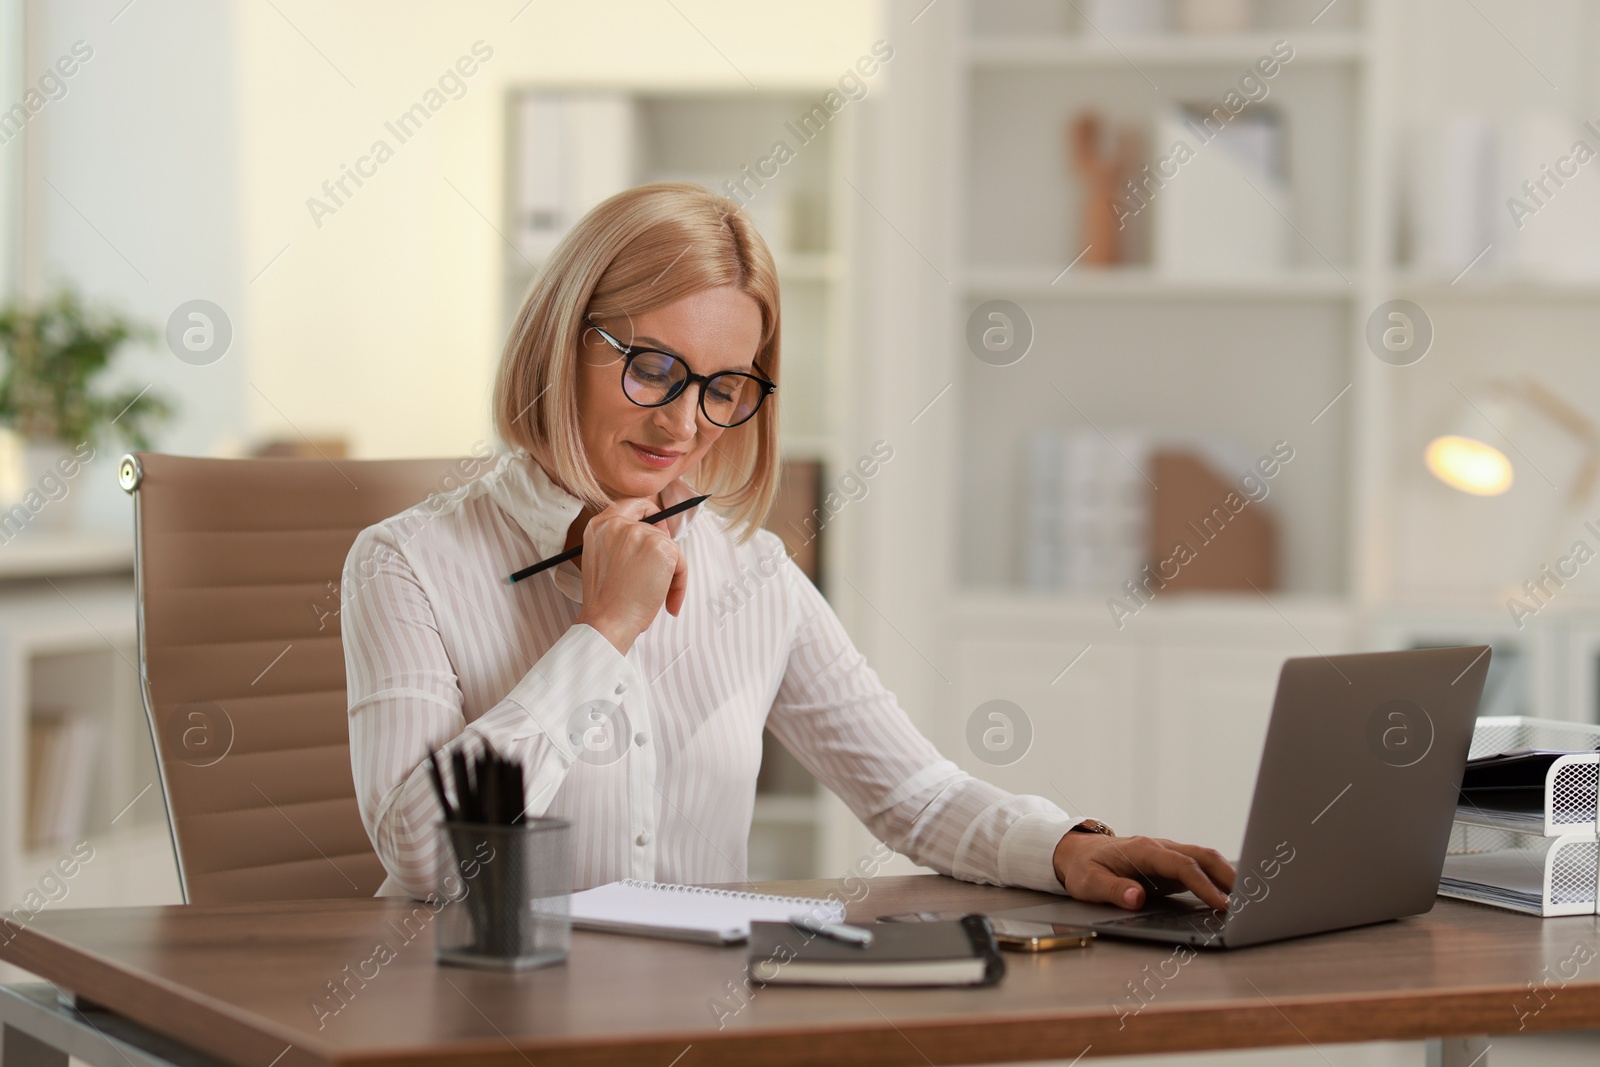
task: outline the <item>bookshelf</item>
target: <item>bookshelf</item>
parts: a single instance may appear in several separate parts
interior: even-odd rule
[[[0,566],[0,790],[0,897],[12,908],[45,899],[49,908],[180,902],[180,894],[163,800],[140,695],[133,587],[128,546],[63,538],[50,547],[15,544],[26,549]],[[60,835],[36,833],[30,825],[30,796],[43,778],[59,794],[47,809],[65,804]],[[73,873],[60,878],[63,861]]]
[[[785,126],[810,110],[831,86],[792,86],[780,91],[663,91],[646,85],[608,90],[521,85],[507,95],[506,250],[503,260],[504,322],[510,323],[555,239],[590,206],[629,186],[657,180],[688,180],[726,196],[725,184],[771,152],[775,138],[794,139]],[[848,238],[856,214],[847,182],[853,166],[854,120],[847,106],[749,199],[748,211],[772,250],[778,268],[783,314],[783,382],[778,397],[784,462],[816,466],[806,478],[817,502],[801,509],[782,501],[769,524],[781,534],[783,510],[809,516],[840,471],[857,458],[844,439],[852,399],[839,386],[850,343],[851,267]],[[751,879],[817,877],[844,869],[830,859],[835,826],[854,818],[769,736],[756,799],[748,865]],[[819,585],[837,605],[843,521],[826,523],[816,545]],[[566,154],[532,151],[531,144],[563,128]],[[848,622],[849,604],[838,609]]]
[[[1261,0],[1246,33],[1103,37],[1082,16],[1094,5],[1008,0],[926,5],[907,1],[888,8],[898,52],[894,98],[881,101],[856,184],[894,223],[894,230],[864,218],[861,303],[917,309],[919,321],[860,325],[883,395],[894,381],[925,383],[920,395],[864,414],[859,433],[896,434],[896,478],[866,510],[855,563],[859,592],[893,618],[861,617],[867,655],[941,749],[975,774],[1144,832],[1236,847],[1247,800],[1215,784],[1251,780],[1278,665],[1284,657],[1399,647],[1437,635],[1464,642],[1512,638],[1524,652],[1519,711],[1554,718],[1600,721],[1594,590],[1576,587],[1518,634],[1499,594],[1543,563],[1522,531],[1545,513],[1530,473],[1523,503],[1470,501],[1432,480],[1420,463],[1425,434],[1458,396],[1451,383],[1509,371],[1538,373],[1586,412],[1600,411],[1600,378],[1591,359],[1600,295],[1595,278],[1476,266],[1462,274],[1423,270],[1409,250],[1406,143],[1430,107],[1473,106],[1505,113],[1548,101],[1545,84],[1486,27],[1463,27],[1428,0],[1307,5]],[[1252,453],[1288,439],[1298,456],[1271,496],[1281,535],[1281,587],[1263,593],[1161,596],[1121,630],[1099,596],[1031,592],[1024,580],[1025,443],[1034,428],[1092,424],[1103,430],[1227,436]],[[1081,184],[1067,157],[1067,122],[1082,109],[1146,130],[1172,101],[1220,99],[1248,65],[1282,39],[1295,47],[1264,101],[1280,111],[1293,233],[1283,266],[1255,272],[1170,273],[1154,262],[1147,234],[1127,264],[1097,269],[1079,261]],[[1433,353],[1409,368],[1380,363],[1364,341],[1368,315],[1395,297],[1422,303],[1436,329]],[[965,335],[977,305],[996,298],[1020,305],[1033,325],[1033,345],[1023,360],[998,368],[973,358]],[[996,770],[972,753],[964,731],[977,706],[1010,699],[1032,719],[1033,749],[1016,763]],[[1541,30],[1589,42],[1588,18],[1569,11],[1571,27]],[[1592,114],[1593,96],[1574,89],[1563,103],[1575,116]],[[906,418],[949,382],[951,387],[915,425]],[[1214,737],[1229,736],[1243,758],[1214,750]],[[886,547],[918,541],[915,559]]]
[[[1357,335],[1349,321],[1370,290],[1367,214],[1384,211],[1366,185],[1363,135],[1372,120],[1373,36],[1351,10],[1333,11],[1315,27],[1293,24],[1287,11],[1259,10],[1260,28],[1237,34],[1105,37],[1072,5],[1010,2],[967,5],[947,16],[950,78],[955,114],[949,196],[954,202],[952,311],[962,319],[989,298],[1011,299],[1034,324],[1035,351],[1014,367],[994,368],[956,356],[963,485],[979,496],[978,515],[1020,516],[1027,488],[1015,469],[1031,430],[1053,424],[1145,428],[1229,437],[1259,453],[1281,438],[1298,445],[1304,478],[1286,484],[1277,506],[1285,550],[1283,586],[1289,592],[1339,596],[1356,566],[1340,510],[1354,475],[1349,437],[1351,404],[1310,426],[1310,419],[1343,388]],[[1147,131],[1172,102],[1219,100],[1281,40],[1294,48],[1257,105],[1280,115],[1293,215],[1287,264],[1249,272],[1170,272],[1153,263],[1146,218],[1130,220],[1131,262],[1113,268],[1067,267],[1085,244],[1078,231],[1082,185],[1068,161],[1066,129],[1073,116],[1092,109],[1110,123]],[[1017,537],[994,539],[989,522],[960,526],[956,581],[965,586],[1019,588],[1023,583]],[[1230,353],[1227,363],[1193,358],[1196,348]],[[1297,337],[1297,359],[1283,360],[1282,337]],[[1147,134],[1143,159],[1154,159],[1156,146]]]

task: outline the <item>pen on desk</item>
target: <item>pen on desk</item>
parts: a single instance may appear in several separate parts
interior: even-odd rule
[[[577,546],[515,572],[509,576],[508,582],[512,584],[581,555],[583,550],[581,544]],[[690,498],[654,514],[644,517],[640,521],[649,524],[654,524],[682,513],[702,503],[709,498],[709,494]]]
[[[841,923],[829,922],[808,914],[791,915],[790,924],[814,934],[818,934],[834,940],[856,945],[864,948],[872,944],[874,937],[872,932],[864,928]]]

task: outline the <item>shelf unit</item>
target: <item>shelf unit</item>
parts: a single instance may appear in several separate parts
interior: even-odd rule
[[[181,899],[168,824],[140,693],[133,582],[123,571],[132,551],[126,544],[66,537],[47,545],[30,545],[0,568],[0,815],[0,898],[9,910],[43,898],[48,908],[178,903]],[[29,793],[41,767],[31,765],[30,736],[45,712],[87,720],[96,736],[89,773],[80,786],[86,790],[82,831],[70,840],[28,841]],[[90,848],[93,856],[77,866],[69,861],[77,847],[79,859]],[[60,878],[60,860],[75,868],[70,877]]]
[[[1294,4],[1255,4],[1262,27],[1238,34],[1105,38],[1073,6],[1036,0],[949,4],[919,43],[934,52],[922,69],[929,100],[953,117],[935,155],[949,161],[939,192],[926,198],[933,246],[948,250],[936,290],[948,350],[961,496],[954,587],[1020,587],[1021,442],[1028,429],[1050,423],[1225,433],[1260,448],[1276,433],[1309,457],[1279,489],[1278,510],[1287,551],[1283,591],[1343,597],[1365,610],[1398,598],[1445,595],[1450,589],[1408,549],[1408,497],[1424,496],[1427,509],[1467,507],[1421,474],[1419,434],[1454,399],[1454,388],[1434,373],[1446,359],[1397,368],[1377,361],[1364,338],[1368,316],[1392,298],[1425,301],[1441,320],[1484,313],[1562,315],[1592,328],[1600,281],[1464,271],[1457,279],[1420,274],[1396,258],[1402,221],[1399,143],[1406,131],[1396,97],[1429,73],[1396,62],[1411,5],[1349,3],[1321,12],[1314,26]],[[1065,122],[1088,107],[1115,123],[1145,126],[1171,101],[1218,101],[1276,41],[1289,41],[1296,54],[1269,83],[1265,101],[1284,116],[1295,252],[1288,268],[1251,275],[1166,273],[1145,263],[1098,269],[1076,263],[1079,184],[1066,159]],[[961,342],[966,315],[991,298],[1019,303],[1034,325],[1033,349],[1018,365],[997,369],[970,359]],[[910,194],[913,176],[896,174],[892,193]],[[1445,334],[1442,320],[1435,347],[1473,340]],[[1490,600],[1502,581],[1475,590]],[[1501,547],[1480,536],[1475,552]],[[1568,342],[1577,325],[1554,334]]]
[[[1288,440],[1312,469],[1280,490],[1287,592],[1337,595],[1365,580],[1366,559],[1338,512],[1360,475],[1350,446],[1353,402],[1310,424],[1359,369],[1359,307],[1377,306],[1374,263],[1391,205],[1374,176],[1388,165],[1374,128],[1376,36],[1353,10],[1333,12],[1316,27],[1281,26],[1239,34],[1106,38],[1061,4],[1011,2],[954,6],[945,16],[955,126],[950,183],[956,324],[989,299],[1009,299],[1022,307],[1034,326],[1034,347],[1019,365],[996,369],[956,353],[963,484],[981,496],[975,512],[1020,522],[1025,481],[1015,472],[1029,430],[1045,425],[1158,426],[1166,430],[1230,435],[1261,453],[1277,439]],[[1079,183],[1066,158],[1066,125],[1079,111],[1094,110],[1113,123],[1147,130],[1170,101],[1220,101],[1257,59],[1286,39],[1295,49],[1257,105],[1280,110],[1294,208],[1291,265],[1245,275],[1168,273],[1146,263],[1100,269],[1072,262],[1085,245],[1077,230]],[[992,522],[961,524],[957,584],[1021,584],[1020,535],[995,541]],[[1196,367],[1190,350],[1228,351],[1229,367]],[[1298,366],[1284,366],[1281,337],[1301,336]],[[1324,155],[1344,159],[1344,167],[1314,166]],[[1148,221],[1134,218],[1129,238]]]
[[[778,395],[784,460],[820,463],[820,497],[857,456],[843,438],[853,400],[839,386],[848,357],[852,289],[847,240],[856,213],[847,182],[853,167],[854,117],[847,106],[750,198],[749,213],[771,248],[778,270],[783,311],[783,383]],[[725,182],[740,178],[742,169],[771,154],[775,139],[794,140],[786,125],[818,103],[831,86],[822,84],[770,92],[663,90],[644,85],[605,91],[554,86],[525,86],[513,90],[508,101],[506,233],[517,234],[518,132],[514,116],[522,94],[624,103],[629,136],[611,170],[614,181],[590,185],[579,211],[628,186],[658,180],[687,180],[726,196]],[[816,781],[769,736],[761,782],[781,785],[779,793],[757,792],[748,869],[752,879],[812,877],[833,873],[824,860],[837,811],[821,796]],[[510,322],[542,265],[511,249],[503,264],[505,320]],[[835,601],[841,549],[831,521],[818,539],[823,592]],[[839,610],[848,623],[849,604]]]
[[[1099,69],[1145,65],[1165,69],[1203,67],[1218,64],[1249,64],[1272,47],[1278,36],[1257,32],[1211,36],[1168,36],[1122,39],[1113,44],[1107,37],[1081,31],[1073,33],[1058,30],[1037,35],[994,32],[967,41],[964,62],[974,69],[1008,69],[1038,67],[1061,69]],[[1323,32],[1296,49],[1295,62],[1334,64],[1357,62],[1366,58],[1369,42],[1356,31]]]
[[[1578,366],[1600,322],[1600,282],[1467,271],[1459,278],[1422,273],[1400,258],[1407,101],[1456,58],[1453,39],[1418,55],[1415,20],[1424,3],[1345,2],[1325,9],[1269,0],[1254,4],[1259,28],[1240,34],[1103,39],[1073,5],[1044,0],[981,0],[937,5],[895,0],[888,21],[898,31],[895,93],[871,132],[884,148],[866,157],[861,193],[894,222],[864,237],[864,304],[917,308],[920,324],[861,325],[881,384],[918,382],[906,413],[940,397],[914,426],[889,409],[868,418],[905,438],[893,485],[865,516],[857,584],[887,615],[862,625],[869,657],[943,751],[975,774],[1064,803],[1059,788],[1076,776],[1079,810],[1144,831],[1228,845],[1243,830],[1236,796],[1205,816],[1193,798],[1211,795],[1222,765],[1173,755],[1216,734],[1235,737],[1246,752],[1229,774],[1253,780],[1255,741],[1282,657],[1395,647],[1440,634],[1468,641],[1514,633],[1525,645],[1524,714],[1600,720],[1599,597],[1575,588],[1539,620],[1540,634],[1517,633],[1501,593],[1543,563],[1484,505],[1435,483],[1421,466],[1423,436],[1458,398],[1451,379],[1467,370],[1556,368],[1582,408],[1600,412],[1600,373]],[[1266,503],[1279,517],[1284,576],[1277,592],[1159,598],[1119,631],[1101,598],[1025,592],[1022,579],[1024,441],[1035,426],[1094,426],[1227,435],[1254,453],[1283,438],[1297,449]],[[1287,268],[1248,275],[1167,273],[1144,261],[1099,270],[1079,261],[1079,183],[1067,155],[1067,120],[1091,106],[1110,122],[1146,127],[1172,101],[1217,101],[1277,39],[1295,46],[1264,100],[1283,115],[1294,251]],[[1381,363],[1364,340],[1369,315],[1396,297],[1423,303],[1437,327],[1431,355],[1407,368]],[[1027,758],[998,770],[976,756],[967,739],[968,718],[987,699],[1011,699],[1030,715],[1035,741]],[[1032,349],[1010,367],[984,365],[966,349],[968,316],[993,298],[1019,304],[1033,324]],[[1162,694],[1181,683],[1191,706],[1175,707]],[[918,539],[914,560],[884,548]],[[1163,673],[1162,663],[1189,663],[1192,674]]]
[[[1349,283],[1330,271],[1302,270],[1256,278],[1238,278],[1165,275],[1145,267],[1123,267],[1094,271],[1063,272],[1047,267],[976,268],[966,271],[963,285],[970,299],[983,300],[999,297],[1045,301],[1091,300],[1216,299],[1236,301],[1349,300]]]

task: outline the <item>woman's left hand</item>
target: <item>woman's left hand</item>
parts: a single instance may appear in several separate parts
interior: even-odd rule
[[[1233,866],[1214,849],[1150,837],[1116,837],[1098,833],[1067,832],[1055,848],[1052,862],[1058,879],[1073,898],[1091,902],[1109,902],[1130,910],[1142,908],[1149,892],[1163,894],[1190,890],[1211,908],[1226,909],[1235,874]]]

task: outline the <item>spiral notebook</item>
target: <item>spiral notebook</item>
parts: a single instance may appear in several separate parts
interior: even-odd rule
[[[844,909],[838,902],[820,898],[794,897],[628,879],[574,893],[570,899],[570,914],[574,928],[723,945],[747,942],[753,921],[786,922],[795,914],[810,914],[828,921],[844,921]]]

